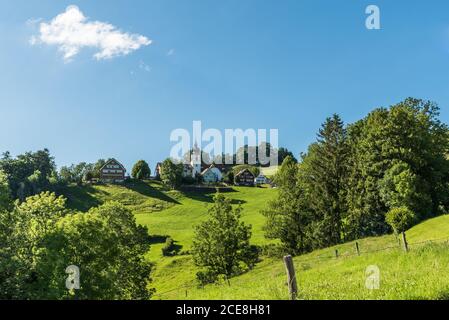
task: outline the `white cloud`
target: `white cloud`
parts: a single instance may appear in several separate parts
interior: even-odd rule
[[[114,57],[126,55],[144,46],[150,45],[152,41],[146,37],[141,35],[122,32],[114,26],[110,24],[98,21],[89,21],[80,10],[77,6],[69,6],[65,11],[57,16],[49,22],[42,22],[39,26],[39,35],[33,36],[30,40],[31,45],[39,44],[56,45],[63,55],[65,61],[69,61],[75,56],[84,48],[95,48],[99,51],[93,55],[97,60],[114,58]]]

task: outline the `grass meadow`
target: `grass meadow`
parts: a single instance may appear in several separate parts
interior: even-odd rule
[[[137,222],[148,227],[153,242],[147,258],[154,263],[153,281],[150,286],[158,290],[152,299],[215,299],[220,300],[243,299],[288,299],[285,270],[281,259],[263,257],[254,269],[240,276],[232,278],[229,283],[225,282],[200,288],[195,281],[196,268],[189,253],[192,243],[195,225],[207,218],[207,207],[213,197],[213,193],[168,191],[158,182],[134,182],[121,186],[91,186],[85,187],[71,186],[64,193],[71,208],[83,212],[108,200],[116,200],[129,207],[135,213]],[[393,235],[358,240],[361,256],[357,255],[355,242],[348,243],[314,252],[294,258],[299,290],[299,299],[449,299],[449,244],[449,216],[445,215],[424,222],[407,231],[407,237],[411,250],[406,254],[397,238]],[[252,244],[260,245],[270,243],[263,235],[264,218],[260,212],[266,205],[268,201],[276,196],[276,189],[235,187],[233,192],[227,193],[235,205],[242,205],[242,219],[253,226]],[[380,288],[376,290],[368,290],[365,285],[366,277],[366,267],[376,265],[380,271]],[[179,254],[172,257],[163,257],[161,250],[167,236],[172,236],[179,248]],[[337,249],[339,257],[334,256]],[[433,239],[440,241],[426,242]]]

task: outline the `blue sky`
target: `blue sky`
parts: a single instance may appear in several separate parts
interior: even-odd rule
[[[209,0],[93,1],[58,1],[0,0],[0,152],[8,150],[15,154],[48,147],[60,165],[111,157],[121,160],[129,168],[137,159],[146,159],[154,169],[155,163],[167,157],[172,145],[169,140],[170,132],[177,128],[191,129],[193,120],[201,120],[205,128],[278,128],[280,144],[298,153],[305,150],[325,118],[333,113],[339,113],[346,122],[352,122],[364,116],[375,107],[391,105],[409,96],[433,100],[441,106],[441,119],[447,123],[449,118],[449,3],[445,1],[366,1],[356,0],[308,1],[240,0],[218,1]],[[92,57],[99,50],[84,48],[69,61],[65,61],[55,45],[40,44],[30,45],[30,38],[39,34],[39,24],[27,22],[31,20],[49,23],[56,16],[64,12],[69,5],[76,5],[90,20],[110,23],[123,32],[145,36],[153,42],[123,56],[98,60]],[[366,30],[365,25],[365,7],[370,4],[377,4],[381,11],[381,30]]]

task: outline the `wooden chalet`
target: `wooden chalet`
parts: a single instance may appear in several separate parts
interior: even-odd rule
[[[235,175],[234,180],[236,185],[241,186],[254,186],[255,180],[255,175],[248,169],[244,169],[237,174]]]
[[[126,170],[124,166],[119,162],[115,159],[111,159],[106,162],[106,163],[100,170],[100,180],[105,183],[121,183],[125,181],[125,176]]]

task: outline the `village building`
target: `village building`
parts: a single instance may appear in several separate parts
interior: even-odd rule
[[[254,186],[255,179],[255,175],[248,169],[245,169],[236,174],[234,180],[236,185],[241,186]]]
[[[204,184],[214,184],[219,182],[223,180],[223,176],[221,171],[213,164],[212,165],[204,170],[201,174],[202,180]]]
[[[257,177],[256,177],[254,181],[255,185],[269,184],[270,182],[270,181],[267,177],[262,174],[261,174]]]
[[[100,170],[100,180],[105,183],[123,183],[125,180],[125,176],[126,170],[124,166],[119,162],[115,159],[109,159],[105,164]]]

